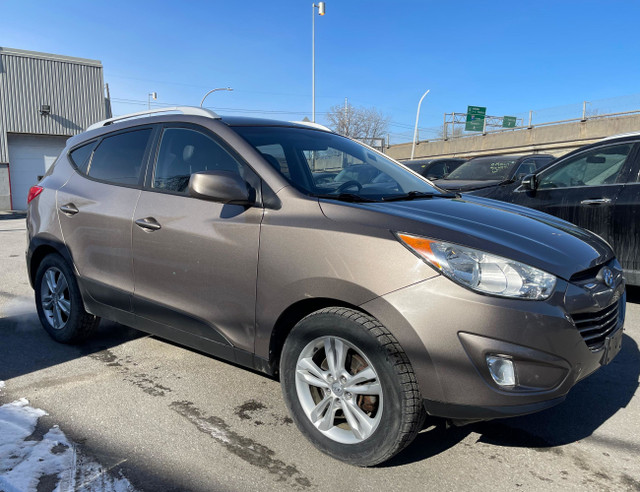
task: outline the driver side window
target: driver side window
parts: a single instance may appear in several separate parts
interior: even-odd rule
[[[180,128],[169,128],[163,132],[152,184],[153,188],[161,189],[176,192],[186,193],[191,174],[202,171],[230,171],[240,174],[240,167],[237,161],[224,149],[216,142],[204,134],[190,129]]]
[[[592,150],[573,157],[550,170],[541,177],[538,189],[544,189],[583,186],[597,186],[617,183],[621,174],[627,157],[633,145],[616,145]]]
[[[529,174],[534,173],[536,169],[536,165],[534,159],[525,159],[519,166],[514,175],[516,179],[520,179]]]

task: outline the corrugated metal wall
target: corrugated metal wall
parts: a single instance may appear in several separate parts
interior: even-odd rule
[[[21,54],[19,50],[0,49],[0,163],[8,163],[7,132],[53,135],[74,135],[81,132],[92,123],[106,118],[102,67],[99,62],[77,61],[49,55]],[[42,116],[39,111],[42,104],[51,105],[51,115]]]

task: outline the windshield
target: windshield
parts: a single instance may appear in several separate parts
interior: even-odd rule
[[[277,127],[246,127],[238,126],[233,129],[244,138],[264,156],[268,163],[281,173],[291,184],[301,191],[309,195],[340,199],[347,198],[351,201],[382,201],[386,199],[397,199],[407,195],[407,200],[426,195],[446,196],[441,191],[422,178],[380,154],[354,141],[336,134],[305,128]]]
[[[448,180],[505,180],[509,178],[510,174],[514,167],[517,159],[513,158],[482,157],[467,161],[451,172],[445,179]]]

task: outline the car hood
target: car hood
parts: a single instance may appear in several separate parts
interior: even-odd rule
[[[439,187],[447,190],[456,191],[468,191],[497,186],[505,181],[503,180],[454,180],[440,179],[435,184]]]
[[[615,256],[607,243],[597,235],[560,219],[532,209],[479,197],[466,195],[458,198],[436,198],[394,202],[358,203],[346,203],[320,199],[320,205],[324,214],[330,219],[357,223],[379,229],[383,228],[395,232],[404,232],[464,245],[528,264],[568,280],[574,274],[605,262]]]

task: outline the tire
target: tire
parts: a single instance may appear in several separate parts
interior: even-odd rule
[[[388,460],[410,444],[421,429],[426,415],[413,369],[405,353],[391,333],[375,319],[355,310],[335,307],[316,311],[299,322],[292,330],[285,342],[280,362],[280,379],[285,401],[291,415],[301,432],[321,451],[341,461],[358,466],[372,466]]]
[[[56,254],[50,254],[43,259],[38,268],[35,280],[35,294],[37,311],[42,326],[53,339],[59,342],[68,344],[80,342],[89,336],[99,324],[100,318],[86,312],[75,276],[66,261],[60,256]]]

